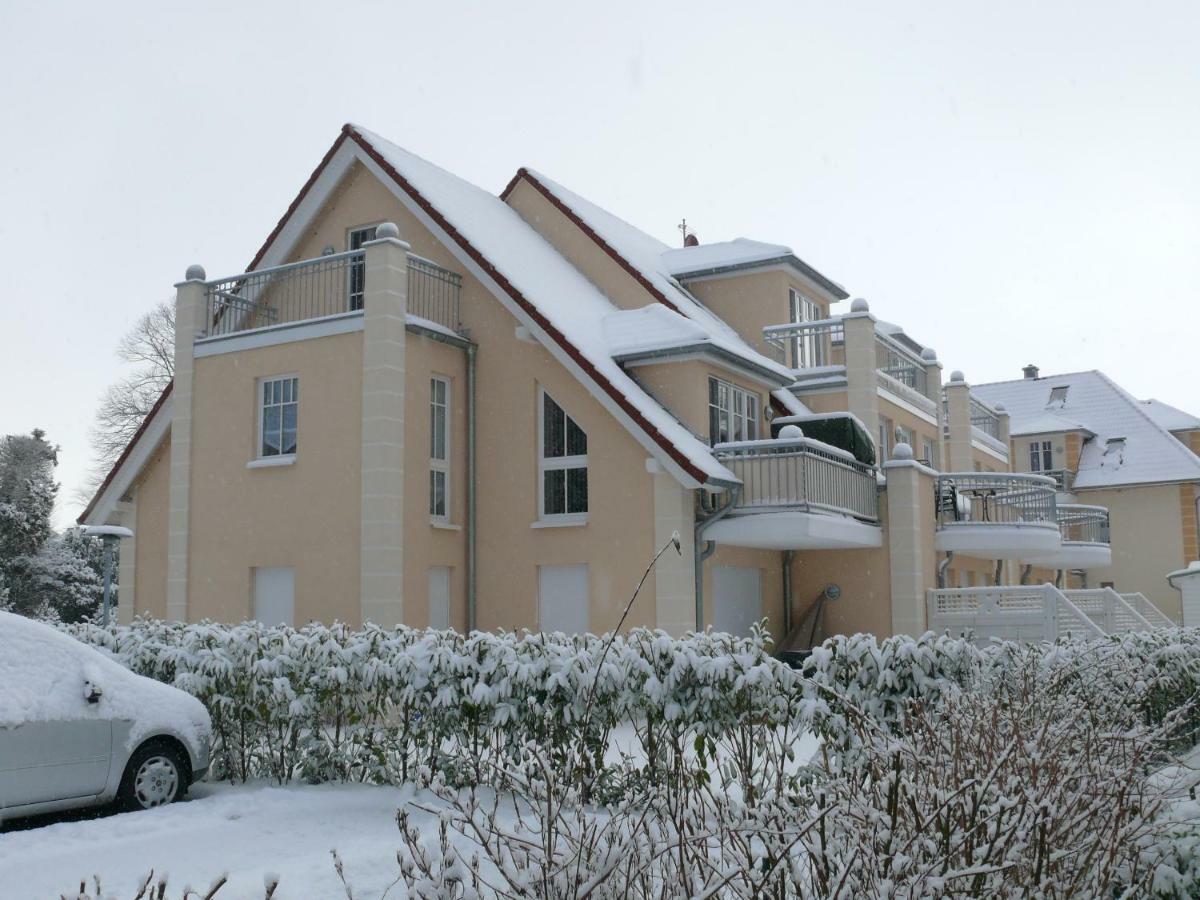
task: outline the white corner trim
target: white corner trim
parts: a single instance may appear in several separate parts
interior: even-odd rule
[[[589,517],[585,514],[581,516],[577,515],[565,515],[560,517],[540,519],[532,523],[530,527],[536,529],[587,526]]]
[[[197,358],[306,340],[333,335],[363,331],[363,311],[352,311],[322,318],[259,328],[216,337],[197,339],[194,349]]]
[[[258,458],[247,462],[246,467],[248,469],[271,468],[275,467],[292,466],[296,461],[296,454],[289,454],[275,456]]]

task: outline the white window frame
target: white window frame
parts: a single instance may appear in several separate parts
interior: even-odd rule
[[[545,476],[546,471],[582,469],[588,472],[588,454],[557,457],[545,457],[545,400],[549,394],[543,389],[539,387],[537,409],[537,452],[538,462],[537,483],[538,523],[544,525],[582,525],[588,522],[589,511],[576,512],[546,513]],[[571,415],[563,404],[551,397],[550,399],[563,411],[565,418],[573,421],[586,437],[587,433]],[[590,511],[591,491],[590,473],[588,479],[588,506]],[[564,422],[564,441],[566,440]],[[564,491],[568,490],[564,484]]]
[[[255,381],[255,393],[257,412],[256,448],[255,459],[259,460],[286,461],[295,459],[298,451],[299,419],[298,384],[299,376],[296,372],[287,374],[261,377]],[[282,453],[282,446],[279,453],[269,454],[264,452],[264,423],[267,407],[277,405],[273,403],[267,404],[264,398],[264,385],[293,380],[293,400],[288,402],[296,407],[296,450],[290,453]],[[280,418],[280,444],[282,445],[282,434],[283,407],[289,405],[282,402],[278,405],[281,409]]]
[[[709,438],[710,446],[720,442],[719,435],[713,428],[713,410],[717,412],[718,430],[721,416],[725,415],[728,419],[728,442],[739,441],[757,440],[760,434],[759,421],[761,406],[761,398],[757,393],[739,387],[723,379],[710,375],[707,384],[707,405],[709,424]],[[728,398],[728,406],[722,406],[722,390]],[[715,405],[712,398],[715,385],[717,393],[717,401]]]
[[[1036,441],[1030,441],[1030,471],[1035,473],[1053,471],[1053,462],[1052,441]]]
[[[352,263],[347,266],[347,311],[358,311],[363,309],[365,305],[365,260],[360,263]],[[353,245],[354,235],[363,232],[377,230],[382,221],[374,223],[351,227],[346,230],[346,252],[355,249]],[[362,272],[362,292],[353,291],[353,280],[355,272]],[[355,306],[354,301],[357,296],[360,302]],[[373,236],[370,240],[377,239]]]
[[[803,339],[798,336],[791,338],[791,364],[793,368],[807,368],[826,365],[826,349],[823,336],[808,334]],[[820,321],[825,315],[820,304],[795,288],[789,288],[789,316],[792,324]],[[801,347],[805,348],[802,361],[801,357]]]
[[[429,504],[431,522],[445,524],[450,521],[451,497],[451,483],[452,385],[450,379],[440,375],[430,375],[430,461]],[[445,388],[444,418],[444,459],[439,459],[434,456],[434,410],[438,405],[433,387],[440,383]],[[444,477],[443,496],[444,513],[437,514],[433,508],[435,475],[440,472]]]

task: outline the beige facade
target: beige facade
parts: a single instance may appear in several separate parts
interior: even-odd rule
[[[982,451],[970,426],[970,388],[960,379],[945,385],[950,419],[942,421],[940,365],[928,351],[901,354],[929,384],[924,396],[882,372],[878,324],[861,300],[842,319],[845,337],[830,345],[825,383],[795,383],[778,368],[779,344],[765,341],[763,329],[791,322],[791,292],[806,296],[828,318],[836,297],[789,265],[773,264],[688,279],[681,294],[667,297],[669,283],[528,178],[517,177],[504,196],[507,228],[529,228],[616,310],[698,302],[734,329],[748,347],[739,355],[681,345],[679,353],[617,361],[630,383],[619,389],[511,283],[516,263],[490,257],[427,198],[387,167],[394,158],[348,151],[343,145],[316,174],[258,256],[257,268],[328,258],[362,278],[363,303],[346,306],[343,283],[327,283],[319,317],[297,321],[279,284],[268,281],[258,301],[277,316],[270,328],[210,336],[203,274],[181,284],[176,387],[155,446],[136,450],[108,491],[124,502],[101,513],[136,523],[134,545],[120,578],[132,586],[133,612],[171,618],[235,621],[257,616],[266,574],[287,571],[293,620],[539,630],[567,601],[584,606],[576,625],[599,633],[615,627],[650,559],[678,533],[681,553],[668,548],[647,580],[625,625],[683,630],[760,615],[777,638],[803,621],[828,585],[840,587],[839,599],[823,602],[823,632],[919,633],[925,629],[925,592],[938,583],[936,471],[1022,471],[1029,454]],[[787,405],[771,393],[788,388],[814,414],[852,411],[899,462],[863,475],[863,464],[794,438],[783,456],[770,439],[769,419]],[[1179,520],[1180,545],[1118,565],[1157,603],[1163,562],[1197,543],[1194,494],[1174,486],[1085,500],[1114,506],[1114,544],[1135,539],[1148,505],[1169,501]],[[707,449],[713,377],[756,397],[756,433],[765,448],[751,463]],[[295,453],[264,450],[263,383],[295,379]],[[994,559],[961,552],[947,571],[947,585],[988,584],[996,577]],[[549,408],[586,437],[586,452],[544,456]],[[696,558],[708,539],[695,534],[708,509],[729,503],[738,498],[696,584]],[[434,321],[418,279],[431,271],[455,292],[454,320]],[[585,510],[550,511],[549,494],[575,484],[569,467],[586,468]],[[351,232],[384,224],[357,263],[349,260]],[[1065,469],[1079,458],[1079,435],[1053,436]],[[666,414],[658,419],[626,401],[636,388]],[[1014,584],[1022,568],[1014,559],[1002,567],[1002,579]],[[707,470],[689,459],[697,447],[714,455]],[[1053,579],[1053,568],[1032,569],[1034,579]]]

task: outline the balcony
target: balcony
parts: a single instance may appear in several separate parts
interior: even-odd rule
[[[913,403],[933,415],[937,413],[936,400],[930,393],[927,364],[921,357],[888,335],[877,331],[875,338],[876,366],[881,386],[892,393]]]
[[[367,287],[364,251],[358,250],[267,268],[205,283],[205,338],[223,337],[254,330],[281,327],[362,312]],[[409,315],[457,332],[461,325],[459,313],[462,276],[430,261],[410,254],[408,258],[407,309]]]
[[[763,329],[764,340],[775,349],[775,357],[778,361],[795,369],[800,378],[818,377],[823,374],[836,374],[844,376],[844,331],[841,317],[833,317],[825,320],[769,326]]]
[[[882,534],[879,526],[878,485],[874,467],[857,461],[852,454],[806,437],[717,444],[713,452],[743,484],[731,512],[708,528],[708,536],[719,543],[764,549],[842,549],[882,547]]]
[[[1051,554],[1060,550],[1061,544],[1054,483],[1052,479],[1036,475],[972,472],[939,474],[936,484],[936,523],[935,546],[938,551],[954,552],[991,559],[1030,559],[1039,554]]]
[[[1056,503],[1057,519],[1060,531],[1061,547],[1049,554],[1031,556],[1025,561],[1051,566],[1057,569],[1084,569],[1108,567],[1112,561],[1108,510],[1104,507],[1075,504]]]

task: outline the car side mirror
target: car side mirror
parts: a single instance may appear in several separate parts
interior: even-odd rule
[[[83,696],[87,703],[92,704],[97,704],[103,695],[101,687],[89,680],[85,680],[83,687]]]

